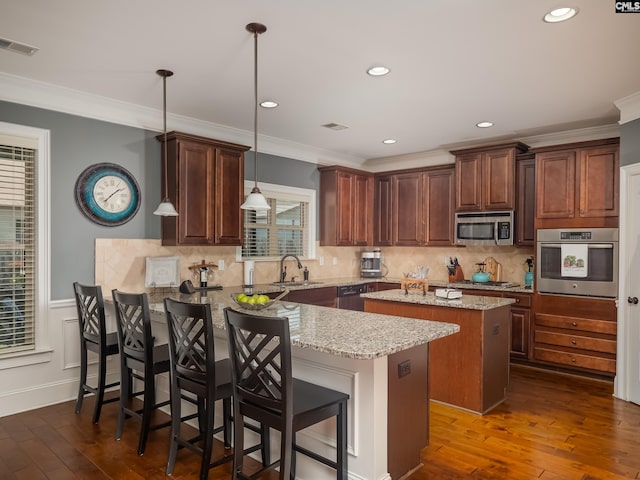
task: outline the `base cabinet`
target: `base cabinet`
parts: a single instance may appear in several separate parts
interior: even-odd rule
[[[535,319],[534,324],[534,343],[533,360],[549,366],[555,366],[563,369],[609,377],[615,376],[616,368],[616,357],[617,311],[614,300],[554,295],[534,294]]]

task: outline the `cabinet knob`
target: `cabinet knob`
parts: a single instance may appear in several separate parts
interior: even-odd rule
[[[576,322],[572,322],[572,324],[571,324],[574,328],[575,326],[576,328],[577,324]]]
[[[628,300],[627,300],[629,304],[638,304],[639,301],[637,297],[628,297]]]
[[[571,361],[574,363],[576,362],[576,359],[572,357]]]
[[[577,345],[575,344],[577,343],[576,340],[572,340],[571,342],[573,345]]]
[[[518,298],[516,298],[515,301],[516,303],[520,303],[520,299]]]

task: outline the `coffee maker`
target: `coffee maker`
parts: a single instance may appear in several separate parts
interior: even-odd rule
[[[382,264],[381,252],[379,248],[372,251],[366,252],[362,252],[361,261],[361,278],[378,278],[382,276],[382,272],[381,268]]]

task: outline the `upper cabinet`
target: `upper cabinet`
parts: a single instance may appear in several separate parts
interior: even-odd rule
[[[444,166],[444,167],[379,174],[375,178],[375,227],[374,244],[381,246],[420,246],[453,245],[454,179],[454,166]]]
[[[456,156],[456,181],[455,185],[456,197],[455,207],[457,211],[510,210],[515,208],[515,188],[516,155],[527,150],[527,146],[519,142],[454,151],[450,152]]]
[[[535,238],[535,212],[536,194],[535,175],[536,167],[534,154],[529,152],[517,155],[516,162],[516,204],[515,217],[516,233],[515,240],[517,245],[522,246],[533,246]]]
[[[243,237],[243,219],[240,207],[244,199],[244,153],[249,147],[178,132],[169,132],[167,136],[167,145],[164,145],[164,134],[156,138],[163,143],[163,152],[167,148],[167,171],[163,171],[163,183],[167,174],[168,195],[179,213],[179,217],[162,217],[162,245],[195,245],[199,246],[222,245],[241,245]]]
[[[536,228],[601,227],[614,227],[618,226],[619,204],[619,138],[603,140],[536,149]]]
[[[319,168],[320,172],[320,245],[331,246],[364,246],[372,244],[373,232],[373,195],[374,187],[372,174],[347,168],[333,166]]]

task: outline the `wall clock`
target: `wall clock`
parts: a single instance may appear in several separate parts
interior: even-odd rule
[[[140,207],[140,189],[133,175],[124,168],[118,165],[110,163],[100,163],[88,167],[77,178],[75,186],[75,197],[76,203],[83,214],[94,223],[105,226],[115,226],[124,224],[134,217]]]

